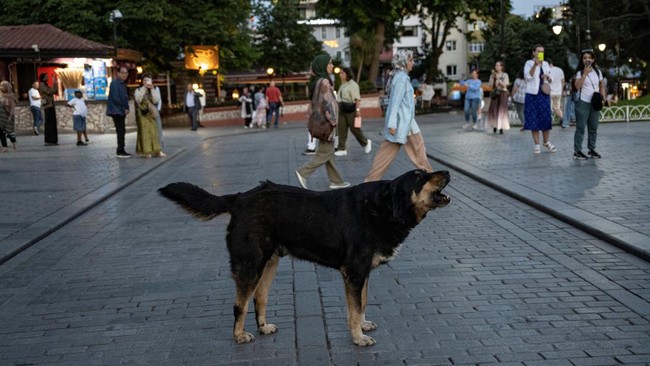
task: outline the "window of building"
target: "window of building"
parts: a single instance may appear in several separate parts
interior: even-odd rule
[[[468,31],[478,31],[487,29],[487,25],[484,21],[480,20],[475,20],[475,21],[468,23],[467,27],[468,29]]]
[[[483,42],[471,42],[469,45],[469,52],[472,53],[479,53],[483,52],[485,45],[485,43]]]
[[[345,51],[344,55],[345,59],[345,61],[349,62],[351,57],[350,58],[350,53],[349,51]]]
[[[336,58],[337,60],[341,60],[342,58],[342,53],[341,51],[337,51],[336,54]]]
[[[405,26],[401,34],[402,37],[413,37],[418,36],[418,30],[417,26]]]
[[[341,36],[341,29],[338,27],[336,27],[336,38],[340,38]]]
[[[327,39],[327,28],[325,27],[321,27],[321,38],[323,39]]]
[[[455,51],[456,49],[456,41],[454,40],[449,40],[451,41],[446,41],[446,45],[445,47],[446,51]]]
[[[457,74],[457,66],[455,65],[447,65],[446,68],[446,75],[449,76],[456,76]]]

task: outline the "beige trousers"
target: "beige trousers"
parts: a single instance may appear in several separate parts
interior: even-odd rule
[[[302,177],[307,178],[320,166],[325,165],[330,184],[342,184],[344,181],[335,165],[335,156],[334,154],[335,150],[334,143],[330,141],[323,141],[319,141],[315,156],[308,162],[298,169],[298,171]]]
[[[411,161],[418,168],[432,173],[433,169],[426,155],[426,150],[421,133],[407,136],[407,142],[403,145],[384,140],[381,145],[375,157],[370,171],[366,177],[365,182],[380,180],[388,169],[390,165],[397,155],[401,147],[404,146],[404,150]]]

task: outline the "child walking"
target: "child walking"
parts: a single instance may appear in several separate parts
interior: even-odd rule
[[[75,98],[71,99],[68,103],[69,106],[74,109],[73,114],[73,128],[77,134],[77,146],[86,146],[89,141],[86,131],[86,125],[87,107],[83,99],[83,96],[81,91],[78,90],[74,92]],[[82,139],[82,133],[85,140],[85,143]]]

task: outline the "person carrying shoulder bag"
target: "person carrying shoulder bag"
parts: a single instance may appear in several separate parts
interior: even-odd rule
[[[583,50],[576,73],[575,86],[578,91],[578,100],[575,107],[576,121],[576,129],[574,137],[574,150],[573,159],[578,160],[585,160],[589,157],[596,159],[600,159],[601,155],[595,150],[596,146],[598,123],[600,118],[600,111],[602,107],[602,96],[604,93],[604,86],[602,72],[597,68],[595,56],[592,50]],[[588,152],[586,156],[582,151],[582,146],[584,138],[585,127],[586,127],[588,136],[587,142]]]

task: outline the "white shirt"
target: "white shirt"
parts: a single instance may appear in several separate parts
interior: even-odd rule
[[[542,68],[545,74],[550,74],[551,69],[549,64],[545,60],[540,68],[539,66],[535,68],[534,76],[530,76],[530,71],[534,65],[535,62],[532,60],[528,60],[524,67],[524,75],[526,82],[526,94],[532,94],[537,95],[539,91],[540,87],[540,73]]]
[[[29,102],[30,100],[30,106],[41,107],[41,103],[40,94],[38,90],[34,88],[31,88],[28,92]],[[34,99],[34,97],[38,97],[38,99]]]
[[[551,90],[551,95],[562,95],[563,89],[563,81],[565,78],[563,70],[559,67],[553,66],[550,73],[552,80],[550,84]]]
[[[186,95],[186,99],[185,103],[187,108],[190,108],[195,107],[194,98],[194,92],[187,92]]]
[[[74,109],[73,115],[78,115],[86,117],[87,113],[87,108],[85,103],[83,99],[75,97],[69,101],[68,105],[72,106]]]
[[[580,100],[585,102],[590,103],[593,95],[595,91],[599,91],[600,80],[602,80],[602,74],[598,71],[597,73],[595,70],[587,74],[581,89],[578,91],[580,96]],[[576,80],[583,78],[579,70],[576,75]]]

